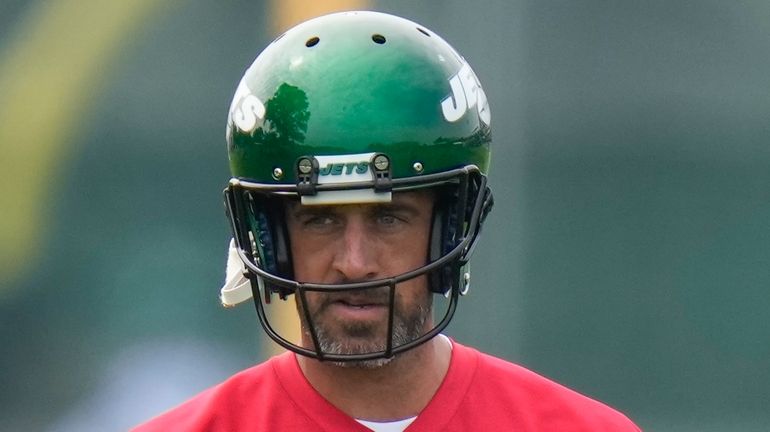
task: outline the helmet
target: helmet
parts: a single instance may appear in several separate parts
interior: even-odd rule
[[[399,17],[375,12],[344,12],[316,18],[292,28],[270,44],[244,73],[231,104],[225,132],[232,178],[225,192],[225,203],[234,236],[235,251],[242,262],[260,322],[269,336],[282,346],[297,353],[322,360],[342,361],[387,358],[425,342],[445,328],[453,316],[459,296],[467,290],[469,275],[465,269],[485,216],[493,204],[486,177],[490,154],[490,110],[483,90],[470,66],[447,42],[421,25]],[[431,187],[440,189],[444,198],[434,210],[429,250],[424,267],[385,279],[345,284],[314,284],[295,281],[281,199],[298,199],[304,205],[378,202],[389,201],[393,192]],[[433,329],[416,339],[394,347],[391,329],[383,351],[357,354],[332,354],[320,350],[313,322],[306,323],[317,348],[298,346],[276,331],[265,313],[274,294],[284,299],[293,294],[303,303],[305,292],[357,290],[386,285],[393,293],[398,283],[427,274],[431,291],[448,297],[446,312]],[[391,303],[390,324],[394,312]]]

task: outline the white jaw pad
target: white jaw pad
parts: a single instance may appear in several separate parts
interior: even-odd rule
[[[223,306],[227,307],[231,307],[248,300],[252,298],[252,294],[250,282],[244,275],[245,267],[237,253],[235,247],[234,239],[230,239],[228,257],[226,267],[226,277],[225,282],[220,291],[220,300]]]

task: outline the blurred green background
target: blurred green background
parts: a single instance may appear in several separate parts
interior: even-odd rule
[[[439,1],[374,1],[351,3],[412,18],[444,36],[473,66],[491,102],[494,143],[491,179],[497,200],[473,262],[475,280],[448,332],[458,340],[519,363],[622,410],[647,431],[766,431],[770,426],[770,132],[770,6],[767,1]],[[124,430],[269,355],[250,306],[224,311],[217,301],[229,235],[220,195],[229,177],[224,140],[226,112],[239,77],[261,49],[292,22],[281,1],[2,0],[0,14],[0,430],[91,431]],[[344,0],[319,7],[344,7]]]

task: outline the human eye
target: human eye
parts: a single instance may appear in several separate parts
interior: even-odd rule
[[[389,214],[382,214],[384,215],[379,215],[378,218],[379,222],[384,225],[392,225],[396,224],[400,221],[395,215]]]
[[[375,218],[378,227],[389,230],[397,229],[402,226],[408,223],[408,219],[403,215],[396,212],[390,211],[384,210],[386,211],[380,211],[376,213]]]
[[[302,226],[304,229],[316,232],[325,232],[330,231],[339,226],[340,222],[338,218],[331,214],[321,213],[316,214],[309,214],[302,217],[300,221]]]

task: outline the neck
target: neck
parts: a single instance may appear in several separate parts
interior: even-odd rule
[[[451,347],[443,337],[436,337],[422,345],[399,355],[386,365],[371,369],[341,366],[327,362],[323,362],[303,356],[298,356],[300,368],[310,383],[322,396],[339,409],[354,418],[376,421],[396,420],[416,416],[428,403],[436,392],[448,370],[451,354]]]

